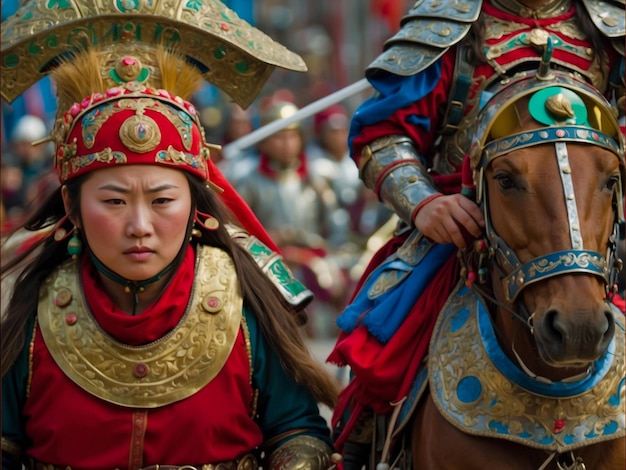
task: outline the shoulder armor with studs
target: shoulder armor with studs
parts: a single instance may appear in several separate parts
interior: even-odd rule
[[[596,27],[603,35],[612,40],[612,44],[623,57],[624,53],[624,38],[626,34],[626,19],[625,14],[626,4],[625,0],[583,0],[583,3],[592,21]]]
[[[474,22],[478,19],[482,5],[482,0],[442,0],[434,2],[427,0],[418,0],[415,5],[401,21],[401,27],[399,32],[385,42],[384,51],[366,68],[366,77],[370,78],[382,71],[401,76],[407,76],[414,75],[425,69],[437,60],[452,46],[456,44],[466,36]]]
[[[234,225],[228,224],[227,229],[231,239],[244,248],[253,258],[264,273],[279,291],[284,298],[294,309],[298,313],[304,312],[305,308],[314,300],[314,293],[304,285],[293,273],[287,265],[281,255],[273,251],[256,237],[250,234],[242,228]],[[299,318],[301,322],[307,317]]]

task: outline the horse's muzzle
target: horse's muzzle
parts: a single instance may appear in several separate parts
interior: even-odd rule
[[[606,306],[602,312],[566,312],[556,308],[546,311],[539,321],[535,317],[534,333],[538,348],[544,362],[557,367],[587,364],[601,357],[606,351],[615,331],[615,322],[612,311]]]

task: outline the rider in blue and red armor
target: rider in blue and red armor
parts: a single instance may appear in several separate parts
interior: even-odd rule
[[[610,2],[561,0],[486,0],[461,3],[447,0],[438,2],[418,2],[402,20],[400,31],[385,43],[384,52],[372,62],[365,73],[376,92],[358,108],[353,117],[349,139],[350,151],[365,184],[402,219],[392,239],[374,256],[351,303],[337,320],[342,332],[328,361],[350,366],[355,377],[342,394],[334,416],[337,450],[358,455],[358,445],[371,443],[371,424],[365,417],[373,413],[388,416],[395,402],[405,397],[415,373],[424,358],[434,321],[447,295],[439,294],[455,285],[459,269],[454,253],[481,235],[484,224],[482,212],[474,202],[462,194],[462,186],[473,184],[462,163],[470,145],[465,130],[481,104],[489,97],[489,86],[518,72],[537,70],[549,38],[553,46],[550,67],[578,75],[596,87],[624,114],[624,1],[616,0]],[[424,257],[419,251],[426,248],[407,239],[415,227],[432,246]],[[385,308],[376,309],[385,298]],[[390,262],[387,256],[398,253]]]

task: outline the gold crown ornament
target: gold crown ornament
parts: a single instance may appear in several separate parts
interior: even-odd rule
[[[3,22],[1,30],[1,53],[2,97],[9,103],[50,72],[61,58],[71,56],[77,51],[97,47],[100,55],[100,74],[107,87],[115,86],[118,79],[126,80],[137,72],[131,66],[119,67],[118,55],[135,56],[143,64],[136,78],[142,79],[143,67],[150,72],[150,87],[170,89],[161,85],[153,50],[158,46],[176,52],[199,70],[203,78],[221,89],[244,109],[250,105],[276,67],[297,71],[307,71],[303,59],[246,22],[217,0],[65,0],[52,2],[48,0],[27,0],[16,14]]]
[[[52,135],[56,143],[55,167],[62,183],[90,171],[115,165],[138,164],[159,164],[187,171],[205,180],[209,180],[207,161],[209,152],[197,111],[188,100],[205,80],[217,86],[244,108],[252,102],[275,67],[305,72],[306,66],[301,58],[244,21],[217,0],[67,0],[52,2],[48,0],[29,0],[14,15],[2,23],[0,68],[2,97],[10,102],[48,73],[56,85],[58,101],[57,117]]]

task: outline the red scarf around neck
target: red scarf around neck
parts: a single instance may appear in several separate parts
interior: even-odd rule
[[[273,168],[271,164],[272,160],[266,153],[262,153],[259,158],[259,173],[268,177],[275,180],[280,173],[280,171]],[[301,152],[298,156],[299,165],[294,169],[301,178],[305,178],[308,174],[308,172],[305,153]]]
[[[81,278],[85,296],[88,306],[97,322],[107,334],[124,344],[135,346],[149,343],[160,338],[175,327],[182,317],[188,304],[194,279],[195,263],[195,253],[193,248],[189,246],[180,265],[158,299],[139,314],[135,316],[128,315],[116,306],[104,289],[98,272],[88,255],[83,256],[81,260]]]

